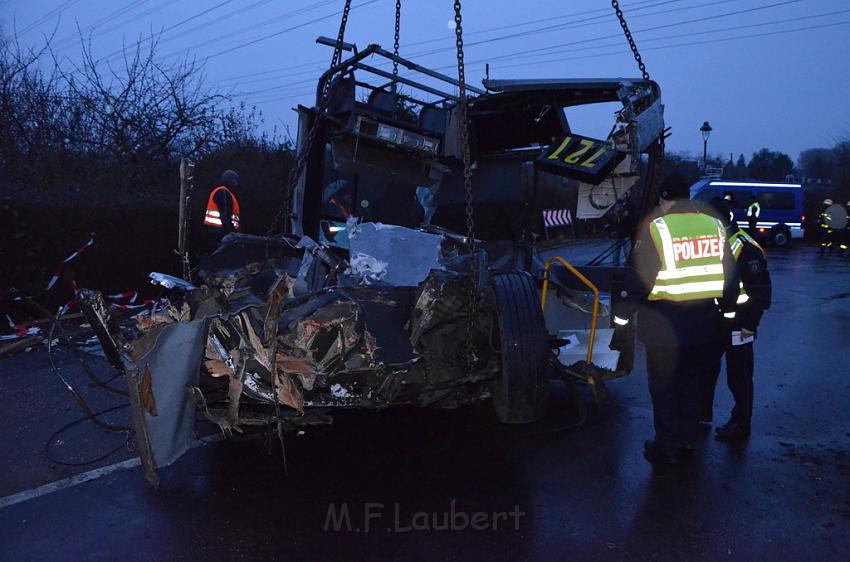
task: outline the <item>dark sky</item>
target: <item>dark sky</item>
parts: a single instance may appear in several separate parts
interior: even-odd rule
[[[702,154],[701,124],[707,119],[715,129],[708,143],[711,154],[750,154],[763,146],[787,152],[795,159],[804,148],[830,146],[850,132],[850,0],[622,0],[622,5],[652,78],[660,83],[672,132],[669,149]],[[234,100],[256,105],[266,117],[266,126],[294,130],[294,105],[312,103],[315,80],[329,61],[331,50],[313,43],[318,35],[336,36],[342,0],[0,0],[0,24],[8,35],[16,28],[23,44],[35,44],[55,30],[54,41],[60,54],[73,62],[79,55],[78,25],[91,40],[96,57],[103,57],[154,32],[162,32],[157,50],[163,58],[191,55],[205,62],[207,82],[233,93]],[[468,80],[479,84],[487,61],[491,63],[491,76],[499,78],[601,77],[640,76],[608,0],[466,0],[463,7]],[[401,54],[422,64],[455,74],[451,0],[402,0]],[[391,0],[355,0],[346,39],[362,47],[375,42],[392,49],[394,4]],[[571,116],[574,131],[603,137],[612,125],[612,107],[603,107]]]

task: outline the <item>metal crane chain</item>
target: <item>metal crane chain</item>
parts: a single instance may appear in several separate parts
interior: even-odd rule
[[[401,0],[396,0],[395,13],[395,23],[394,46],[393,54],[397,57],[399,56],[400,38],[401,3]],[[393,60],[393,76],[398,76],[398,60]]]
[[[274,234],[278,225],[282,226],[284,231],[288,230],[288,224],[290,217],[290,208],[293,194],[299,180],[303,173],[307,158],[312,148],[326,106],[331,80],[327,80],[324,84],[315,119],[312,124],[302,151],[299,154],[294,167],[290,174],[288,187],[282,207],[275,217],[267,232],[267,236]],[[336,43],[329,68],[337,66],[341,60],[342,46],[351,6],[352,0],[346,0],[343,10]]]
[[[664,155],[664,134],[662,134],[658,141],[657,152],[655,158],[653,158],[653,170],[650,171],[650,179],[645,188],[640,216],[645,217],[655,193],[655,187],[658,182]],[[622,29],[629,44],[631,50],[641,72],[644,81],[650,81],[650,76],[642,59],[619,4],[619,0],[612,0],[611,2]]]
[[[341,60],[342,46],[351,7],[351,0],[346,0],[343,10],[336,44],[335,45],[331,63],[331,68],[339,64]],[[329,86],[329,82],[328,82],[323,93],[323,97],[326,97]]]
[[[639,52],[633,37],[630,31],[624,15],[620,8],[618,0],[612,0],[611,3],[628,42],[634,57],[642,74],[642,78],[646,81],[650,81],[650,77],[645,65]]]
[[[475,258],[476,247],[475,242],[475,231],[473,199],[471,176],[471,159],[469,143],[468,118],[468,104],[466,88],[461,7],[461,0],[454,0],[454,15],[457,55],[459,99],[458,115],[464,172],[465,210],[467,233],[467,243],[470,259],[472,277],[468,293],[468,311],[466,327],[466,354],[467,366],[471,367],[475,360],[474,350],[472,341],[477,300],[476,285],[478,275]]]

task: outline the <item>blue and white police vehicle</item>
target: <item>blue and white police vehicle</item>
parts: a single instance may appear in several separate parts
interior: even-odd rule
[[[701,180],[692,185],[690,189],[690,199],[707,202],[716,197],[727,198],[731,203],[735,219],[741,228],[747,229],[749,225],[747,210],[753,201],[758,202],[759,211],[755,235],[760,241],[769,241],[778,246],[785,246],[794,238],[802,238],[804,217],[803,206],[803,191],[800,183],[776,183],[752,181],[734,181],[710,178]]]

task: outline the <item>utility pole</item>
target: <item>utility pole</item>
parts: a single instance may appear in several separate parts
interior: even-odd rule
[[[192,191],[194,186],[194,163],[184,157],[180,164],[180,200],[179,215],[178,238],[178,248],[177,252],[181,259],[183,277],[185,281],[190,281],[190,270],[188,248],[189,233],[191,218],[191,208],[190,204]]]

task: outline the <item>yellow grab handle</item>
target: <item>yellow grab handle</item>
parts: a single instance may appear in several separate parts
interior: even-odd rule
[[[542,289],[541,304],[542,309],[545,313],[549,280],[548,281],[549,271],[554,264],[558,263],[563,266],[582,282],[586,286],[594,293],[594,302],[592,312],[592,318],[586,358],[586,362],[591,365],[592,355],[596,329],[600,296],[598,288],[564,259],[556,256],[551,258],[545,263]]]

